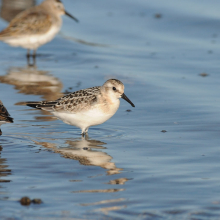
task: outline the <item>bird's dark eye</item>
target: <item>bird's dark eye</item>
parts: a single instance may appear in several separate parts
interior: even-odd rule
[[[111,89],[116,90],[116,88],[114,87]]]

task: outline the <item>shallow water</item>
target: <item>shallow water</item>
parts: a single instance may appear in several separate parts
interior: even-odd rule
[[[220,156],[219,83],[220,51],[219,42],[220,2],[215,0],[207,1],[147,1],[143,0],[131,1],[105,1],[97,0],[77,1],[63,0],[67,10],[80,20],[78,24],[67,17],[63,17],[63,26],[59,35],[51,42],[38,49],[37,67],[27,67],[25,56],[26,51],[20,48],[13,48],[0,42],[0,98],[16,122],[2,126],[3,134],[0,139],[1,150],[0,169],[0,219],[142,219],[220,219],[220,180],[219,167]],[[117,113],[107,123],[89,128],[89,137],[85,139],[81,138],[79,129],[63,123],[48,113],[16,104],[25,101],[52,100],[61,96],[66,92],[101,85],[107,78],[119,78],[125,85],[125,93],[137,107],[133,108],[123,100]],[[38,205],[22,206],[18,201],[24,196],[41,199],[43,203]],[[0,29],[4,28],[7,24],[2,18],[0,22]]]

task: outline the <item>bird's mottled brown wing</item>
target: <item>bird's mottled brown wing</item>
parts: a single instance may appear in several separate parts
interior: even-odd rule
[[[77,91],[69,94],[57,100],[57,102],[53,107],[54,110],[60,112],[64,111],[67,112],[74,113],[80,111],[85,110],[98,102],[97,97],[100,93],[100,87],[93,87],[86,89]]]
[[[5,107],[0,100],[0,121],[5,121],[6,122],[13,123],[13,118],[10,117],[10,115]]]
[[[33,34],[39,34],[46,33],[50,28],[52,24],[51,17],[51,16],[42,12],[34,10],[30,10],[28,11],[24,11],[19,14],[12,20],[7,28],[0,32],[0,38],[9,37],[14,37],[14,36],[18,37],[24,35]]]

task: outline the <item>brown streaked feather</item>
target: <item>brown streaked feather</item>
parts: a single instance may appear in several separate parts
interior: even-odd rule
[[[86,89],[77,91],[69,94],[57,100],[57,102],[55,106],[53,107],[55,111],[62,112],[62,111],[66,112],[73,113],[84,110],[87,110],[87,108],[92,106],[93,104],[97,103],[97,94],[100,94],[100,87],[93,87]]]
[[[90,107],[94,104],[97,103],[97,94],[100,94],[100,87],[94,87],[86,89],[77,91],[69,94],[60,98],[55,101],[51,101],[33,102],[26,102],[26,105],[34,108],[41,109],[49,111],[55,111],[60,112],[64,111],[65,112],[74,113],[81,110],[87,110],[88,106]]]
[[[9,123],[13,123],[13,119],[14,118],[10,117],[10,115],[5,107],[1,101],[0,102],[0,121],[4,121]]]
[[[31,34],[31,35],[38,34],[46,33],[50,28],[52,24],[52,19],[50,15],[45,13],[41,11],[36,11],[35,7],[27,11],[22,12],[15,17],[10,23],[9,26],[0,32],[0,38],[8,37],[12,37],[17,36],[15,37]]]

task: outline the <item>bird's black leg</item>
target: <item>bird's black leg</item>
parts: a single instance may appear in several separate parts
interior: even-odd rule
[[[89,138],[87,131],[84,135],[85,140],[88,140]]]
[[[84,132],[81,133],[83,141],[84,140],[88,140],[89,138],[88,133],[84,131]]]
[[[0,128],[0,135],[2,135],[2,132]]]
[[[84,129],[83,129],[81,134],[83,138],[86,134],[88,137],[88,132],[87,134],[88,130],[89,127],[88,127]]]
[[[33,50],[33,54],[30,54],[30,49],[28,49],[27,52],[27,60],[28,66],[35,66],[36,64],[36,50]],[[30,62],[30,58],[32,57],[33,61],[33,63]]]
[[[30,64],[30,50],[28,48],[26,56],[27,58],[27,63],[29,67]]]
[[[37,65],[36,64],[36,50],[33,50],[33,66]]]
[[[30,49],[27,49],[27,54],[26,55],[28,59],[30,56]]]

